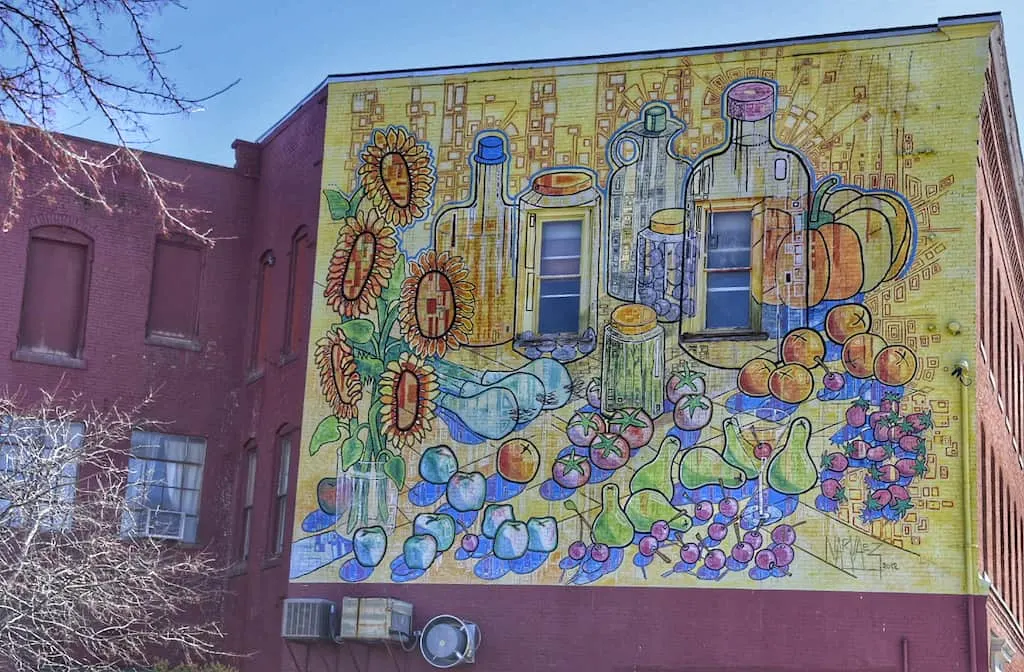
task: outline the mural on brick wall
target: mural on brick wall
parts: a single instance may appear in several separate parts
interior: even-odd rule
[[[918,62],[907,48],[788,57],[781,47],[731,64],[716,57],[532,71],[454,78],[337,84],[331,89],[310,358],[291,576],[300,581],[470,582],[957,591],[963,559],[945,551],[963,537],[956,380],[944,374],[934,302],[948,298],[948,243],[973,214],[973,205],[945,205],[957,179],[973,180],[973,164],[913,151],[919,133],[936,142],[928,117],[907,102]]]

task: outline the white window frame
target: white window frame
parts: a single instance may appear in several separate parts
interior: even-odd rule
[[[288,521],[287,512],[290,478],[292,442],[297,433],[293,431],[279,436],[278,445],[278,456],[275,489],[274,515],[273,519],[275,527],[272,531],[271,557],[276,557],[283,554]]]
[[[177,540],[191,543],[196,541],[202,490],[202,482],[207,446],[206,440],[201,437],[141,431],[132,431],[127,490],[125,494],[126,508],[122,522],[122,536],[127,538],[140,537]],[[171,449],[183,447],[183,456],[168,455]],[[154,501],[154,495],[158,496],[160,501]]]

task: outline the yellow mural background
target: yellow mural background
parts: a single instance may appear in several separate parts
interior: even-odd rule
[[[329,84],[322,186],[350,193],[357,187],[359,156],[376,128],[401,125],[432,149],[437,171],[430,214],[401,233],[401,247],[410,257],[429,246],[433,216],[446,203],[466,199],[470,184],[469,158],[477,131],[496,128],[508,136],[510,195],[523,191],[536,171],[557,166],[581,166],[595,170],[604,188],[609,172],[604,146],[617,128],[636,119],[643,103],[663,99],[688,127],[676,149],[691,160],[725,140],[726,126],[721,109],[723,89],[736,78],[757,77],[778,82],[777,140],[801,151],[819,179],[834,173],[846,183],[901,192],[912,206],[917,224],[917,252],[909,273],[867,295],[865,301],[875,318],[873,330],[891,343],[904,343],[918,355],[918,372],[904,399],[905,407],[933,413],[927,474],[911,487],[915,507],[901,522],[856,520],[865,495],[851,483],[849,506],[830,516],[811,505],[816,490],[805,495],[791,522],[801,522],[792,574],[756,583],[739,571],[712,583],[681,574],[660,576],[670,566],[657,558],[646,574],[626,560],[594,585],[624,585],[954,593],[976,589],[964,568],[977,566],[965,544],[964,520],[974,520],[974,502],[963,500],[961,420],[974,412],[961,406],[960,383],[949,374],[958,360],[974,361],[975,179],[978,102],[983,88],[990,23],[915,35],[782,46],[650,60],[514,69]],[[552,515],[559,519],[560,542],[550,561],[529,575],[508,574],[492,583],[561,583],[566,575],[557,565],[569,542],[585,529],[560,503],[530,496],[530,490],[514,499],[517,517]],[[338,320],[321,295],[338,228],[322,198],[310,343],[314,343]],[[294,540],[313,536],[300,528],[304,516],[317,508],[316,489],[319,479],[336,474],[337,454],[330,445],[311,457],[305,449],[299,466]],[[564,427],[578,404],[576,400],[512,435],[531,440],[541,451],[541,470],[531,487],[548,477],[556,452],[567,445]],[[707,372],[707,394],[715,401],[714,419],[698,443],[720,446],[721,420],[729,414],[720,403],[736,387],[736,370],[701,368]],[[818,402],[812,397],[797,413],[811,419],[815,431],[810,454],[825,452],[831,428],[841,422],[848,402]],[[436,420],[422,447],[444,442],[454,447],[461,463],[491,475],[498,441],[469,447],[450,441],[444,423]],[[304,447],[329,408],[321,394],[312,346],[308,359],[302,434]],[[477,368],[515,368],[525,362],[507,346],[459,349],[447,358]],[[485,583],[472,574],[473,560],[459,563],[448,552],[415,583]],[[390,581],[387,565],[408,533],[415,510],[401,493],[399,521],[386,560],[367,581]],[[756,344],[719,343],[694,345],[694,354],[743,361],[758,353]],[[567,366],[574,380],[585,382],[600,375],[600,350]],[[674,325],[666,325],[666,370],[673,370],[684,360]],[[339,561],[292,580],[307,582],[339,582]],[[658,438],[630,462],[640,465],[657,449]],[[602,325],[617,302],[602,294]],[[953,338],[944,328],[951,319],[962,324],[963,334]],[[415,482],[416,453],[408,452],[410,488]],[[613,481],[625,487],[631,473],[617,473]],[[600,502],[600,484],[583,487]],[[670,414],[657,420],[659,428],[672,423]],[[824,372],[815,371],[817,390]]]

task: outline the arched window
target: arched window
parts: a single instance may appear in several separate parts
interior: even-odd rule
[[[80,359],[83,349],[92,255],[92,240],[83,233],[66,227],[52,226],[40,226],[30,232],[18,341],[18,351]]]
[[[268,334],[270,298],[272,294],[269,281],[271,269],[276,262],[276,258],[272,250],[267,250],[260,256],[256,282],[256,293],[255,310],[249,368],[251,374],[256,374],[264,371],[268,349]]]
[[[290,259],[288,301],[285,324],[283,355],[286,357],[300,353],[308,340],[308,316],[313,294],[315,254],[315,241],[306,227],[300,227],[292,237]]]

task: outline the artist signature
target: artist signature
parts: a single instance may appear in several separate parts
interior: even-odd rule
[[[826,536],[825,541],[825,557],[826,561],[842,569],[852,573],[861,572],[874,573],[880,576],[884,573],[899,570],[898,563],[890,559],[883,559],[881,551],[886,545],[881,542],[866,540],[861,537],[853,536]]]

